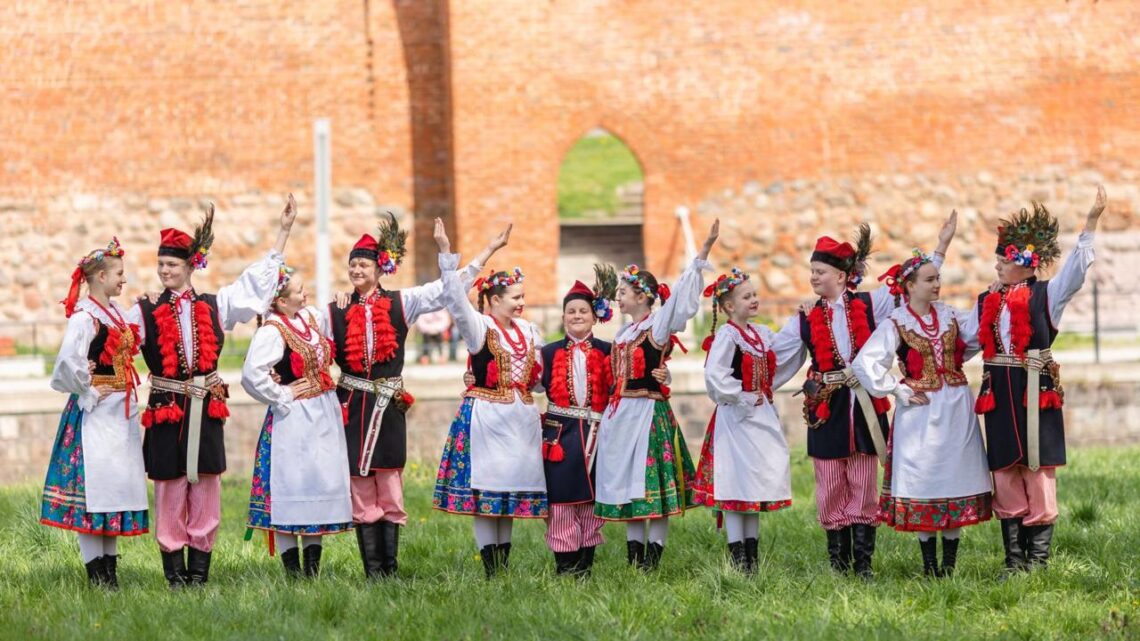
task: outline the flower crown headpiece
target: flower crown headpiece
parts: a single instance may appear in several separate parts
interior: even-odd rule
[[[287,286],[295,271],[295,269],[284,264],[279,267],[278,274],[277,285],[275,291],[274,298],[280,297],[282,293]]]
[[[106,247],[91,252],[85,256],[79,261],[78,266],[80,269],[93,262],[101,261],[107,257],[120,258],[126,254],[117,238],[113,237]]]
[[[473,284],[476,290],[481,293],[485,292],[497,287],[507,287],[524,282],[525,277],[520,268],[516,266],[512,272],[493,272],[486,277],[480,277]]]
[[[898,297],[906,292],[903,284],[908,277],[924,265],[934,262],[932,257],[923,253],[915,247],[912,251],[912,257],[903,262],[893,266],[880,276],[878,280],[885,283],[888,287],[891,294]]]
[[[659,299],[663,302],[667,300],[671,293],[669,287],[664,283],[659,283],[655,291],[650,285],[644,275],[636,264],[630,264],[625,269],[620,276],[621,280],[637,290],[643,293],[652,300]]]
[[[750,279],[750,275],[740,270],[739,268],[733,267],[729,274],[722,274],[711,284],[706,287],[703,293],[703,297],[712,297],[717,301],[732,291],[738,286]]]

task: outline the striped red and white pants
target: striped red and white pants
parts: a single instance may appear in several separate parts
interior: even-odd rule
[[[834,530],[844,528],[855,524],[874,525],[878,523],[877,456],[856,453],[849,457],[836,459],[813,459],[816,483],[816,497],[819,521],[825,530]]]
[[[546,542],[553,552],[573,552],[585,547],[595,547],[605,541],[600,531],[605,521],[594,515],[594,502],[574,504],[550,504],[550,515],[547,520]]]
[[[154,480],[155,492],[156,524],[155,533],[160,549],[165,552],[175,552],[189,546],[204,552],[210,552],[214,546],[221,516],[220,510],[221,476],[216,474],[201,474],[197,484],[190,484],[185,476],[171,480]]]

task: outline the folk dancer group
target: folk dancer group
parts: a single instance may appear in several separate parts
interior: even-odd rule
[[[810,284],[817,297],[775,331],[752,322],[761,302],[751,276],[735,268],[704,285],[720,222],[671,289],[644,268],[596,265],[593,287],[578,281],[562,299],[564,337],[545,345],[540,328],[523,319],[526,280],[520,268],[480,275],[490,257],[509,242],[510,226],[462,269],[439,219],[434,226],[441,277],[419,287],[389,291],[381,283],[404,259],[406,235],[392,217],[352,247],[346,264],[353,290],[323,308],[309,306],[302,279],[283,260],[297,208],[290,195],[273,249],[216,294],[198,293],[190,279],[206,265],[213,241],[213,206],[193,235],[171,228],[160,232],[157,273],[163,289],[125,308],[114,301],[126,280],[118,239],[79,260],[64,305],[68,323],[50,384],[70,396],[61,417],[44,487],[40,522],[76,532],[90,583],[117,587],[117,538],[150,532],[146,477],[155,483],[155,532],[165,578],[173,588],[207,583],[218,526],[228,388],[217,372],[225,331],[242,322],[258,321],[242,372],[243,389],[268,407],[254,454],[247,527],[267,532],[288,576],[318,576],[323,536],[354,530],[366,578],[397,575],[400,528],[406,525],[402,472],[406,459],[406,415],[414,400],[401,378],[409,326],[421,315],[447,308],[470,354],[465,393],[444,445],[433,495],[434,509],[473,517],[475,542],[488,578],[509,567],[513,519],[544,519],[557,574],[589,575],[605,521],[625,521],[627,562],[650,572],[662,562],[670,517],[704,505],[715,510],[725,529],[729,560],[744,573],[756,571],[760,515],[791,506],[789,451],[773,394],[809,362],[803,389],[808,454],[814,462],[818,516],[832,569],[870,579],[878,524],[917,534],[925,576],[950,576],[955,569],[961,529],[998,516],[1008,574],[1047,565],[1057,515],[1056,468],[1065,464],[1063,388],[1050,348],[1066,305],[1082,285],[1094,257],[1092,239],[1107,199],[1101,187],[1075,248],[1051,280],[1038,280],[1037,271],[1059,259],[1058,222],[1040,203],[1002,220],[997,230],[996,280],[969,311],[941,303],[939,272],[956,230],[956,213],[947,218],[932,256],[917,250],[879,277],[881,287],[859,293],[871,247],[870,227],[861,225],[855,244],[820,237],[810,258]],[[712,302],[713,329],[704,341],[706,389],[715,406],[695,465],[670,404],[668,360],[703,297]],[[613,319],[612,300],[629,319],[611,344],[592,335],[595,324]],[[976,399],[961,366],[980,352],[985,365]],[[140,353],[149,371],[150,395],[140,402],[134,359]],[[545,412],[535,404],[536,391],[547,397]]]

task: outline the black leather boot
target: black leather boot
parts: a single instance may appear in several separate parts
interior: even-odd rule
[[[1031,526],[1028,536],[1029,545],[1026,554],[1029,569],[1045,569],[1050,555],[1051,541],[1054,530],[1054,524]]]
[[[184,551],[181,549],[173,552],[161,552],[164,575],[169,585],[172,589],[181,588],[186,584],[187,574]]]
[[[852,545],[854,573],[867,582],[873,579],[872,561],[875,548],[876,528],[870,525],[858,524],[852,526]]]
[[[105,585],[104,572],[104,556],[99,556],[85,563],[85,567],[87,574],[89,585],[93,587],[101,587]]]
[[[842,574],[846,574],[850,567],[851,553],[851,527],[834,530],[825,530],[827,537],[827,547],[829,559],[832,569]]]
[[[645,550],[645,559],[641,566],[644,571],[655,571],[659,566],[663,553],[664,548],[663,544],[655,543],[651,542],[646,545]]]
[[[755,574],[758,562],[758,539],[754,538],[745,538],[744,545],[746,565],[746,572],[750,574]]]
[[[379,554],[381,575],[390,576],[397,574],[398,564],[398,547],[400,526],[396,523],[385,521],[381,521],[377,524],[380,530],[380,543]]]
[[[942,542],[942,558],[941,573],[943,577],[952,577],[955,569],[958,549],[960,538],[948,539],[943,537]]]
[[[645,544],[639,541],[631,540],[627,542],[627,560],[630,565],[634,565],[640,567],[644,564],[645,558]]]
[[[509,558],[511,547],[511,543],[504,543],[496,545],[496,558],[499,569],[504,570],[509,569]]]
[[[103,574],[104,582],[109,589],[117,590],[119,586],[117,579],[117,555],[106,555],[102,557],[103,559]]]
[[[928,578],[936,578],[940,576],[937,551],[938,537],[935,535],[929,539],[919,541],[921,552],[924,576]]]
[[[577,567],[579,559],[579,551],[572,552],[554,552],[556,564],[556,574],[566,574],[573,573]]]
[[[378,551],[380,547],[379,539],[380,535],[379,523],[364,523],[355,525],[359,552],[361,557],[365,575],[367,579],[378,578],[382,573],[382,562]]]
[[[313,545],[304,546],[302,551],[303,563],[303,572],[306,577],[318,577],[320,569],[320,561],[322,553],[322,545],[318,544],[311,544]]]
[[[574,572],[578,575],[584,577],[589,576],[595,557],[595,546],[585,547],[580,549],[578,562]]]
[[[1021,518],[1013,518],[1009,519],[1001,519],[1000,523],[1005,553],[1005,569],[1004,574],[1007,576],[1026,569],[1027,565],[1026,561],[1025,538],[1026,528],[1023,527]]]
[[[302,573],[299,556],[299,549],[295,547],[284,551],[280,555],[285,571],[287,577],[291,579],[300,577]]]
[[[497,573],[498,569],[496,548],[496,544],[489,544],[480,549],[480,554],[483,564],[486,578],[490,579]]]
[[[747,571],[747,558],[745,550],[745,546],[743,541],[737,541],[728,543],[728,549],[731,561],[734,568],[742,572]]]
[[[188,583],[192,585],[204,585],[208,582],[211,559],[211,552],[202,551],[192,547],[188,547],[187,569],[188,577]]]

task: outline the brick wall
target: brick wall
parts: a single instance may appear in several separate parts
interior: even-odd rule
[[[311,193],[313,118],[333,119],[333,186],[361,196],[334,251],[371,226],[371,208],[414,211],[419,249],[399,283],[435,274],[429,219],[441,214],[457,234],[456,247],[472,253],[507,219],[519,224],[512,246],[497,263],[525,267],[535,304],[556,300],[556,178],[563,155],[589,128],[603,126],[627,142],[645,171],[645,239],[649,267],[671,278],[681,269],[681,237],[673,212],[680,204],[694,208],[698,239],[713,214],[737,220],[733,233],[745,235],[766,217],[795,217],[798,222],[786,247],[793,266],[759,263],[797,283],[804,244],[821,232],[845,234],[855,219],[892,220],[906,204],[880,207],[875,197],[860,201],[859,184],[911,198],[927,198],[895,183],[908,180],[968,193],[960,178],[987,175],[1000,196],[975,205],[946,197],[933,209],[914,203],[915,221],[929,228],[952,206],[974,207],[985,225],[1006,205],[1028,200],[1040,176],[1073,188],[1054,197],[1066,216],[1079,215],[1090,169],[1109,181],[1116,227],[1128,224],[1140,201],[1118,188],[1135,181],[1140,144],[1140,4],[1119,1],[1043,0],[913,2],[728,0],[672,2],[535,0],[333,0],[296,4],[266,0],[58,2],[19,0],[0,31],[0,160],[0,220],[9,244],[36,249],[36,272],[52,274],[50,284],[19,276],[23,266],[7,246],[0,260],[0,317],[57,318],[52,304],[77,253],[103,242],[121,215],[145,218],[146,233],[132,238],[127,251],[149,255],[160,219],[192,222],[198,199],[220,201],[218,256],[238,247],[210,278],[230,279],[255,246],[242,238],[263,223],[234,217],[235,201],[248,197],[267,206],[289,190]],[[726,213],[717,204],[774,185],[842,186],[857,204],[833,204],[822,190],[810,207],[798,209],[792,196]],[[718,255],[723,264],[771,249],[740,242]]]

